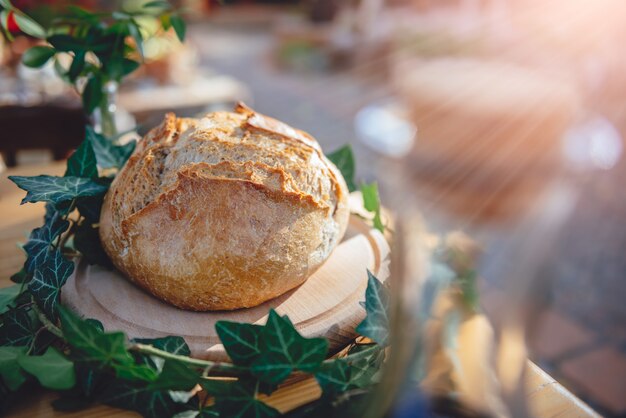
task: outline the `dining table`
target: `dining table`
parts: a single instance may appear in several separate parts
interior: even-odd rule
[[[13,285],[9,277],[20,270],[25,260],[25,255],[19,244],[26,241],[31,230],[41,225],[43,219],[44,203],[30,203],[19,205],[25,193],[16,187],[7,177],[11,175],[30,176],[42,174],[55,175],[63,175],[65,168],[64,162],[52,162],[18,166],[7,170],[0,175],[0,287]],[[534,416],[543,418],[558,417],[599,417],[597,413],[534,363],[528,360],[526,367],[526,394],[530,411]],[[8,417],[82,417],[86,418],[107,417],[135,417],[139,415],[135,412],[118,409],[103,405],[94,405],[88,409],[76,412],[65,412],[55,411],[50,403],[60,395],[52,391],[43,389],[36,389],[23,394],[7,412]],[[282,387],[264,401],[284,413],[313,401],[321,396],[321,391],[314,378],[308,377]]]

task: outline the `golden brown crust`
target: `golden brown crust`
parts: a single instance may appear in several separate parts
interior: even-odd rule
[[[115,265],[134,282],[163,300],[185,309],[200,310],[234,309],[258,305],[299,285],[323,263],[345,232],[348,216],[347,187],[337,169],[323,155],[316,142],[307,134],[239,105],[235,113],[215,112],[199,120],[177,118],[169,113],[162,124],[151,131],[140,141],[135,152],[113,183],[103,206],[100,229],[103,245]]]

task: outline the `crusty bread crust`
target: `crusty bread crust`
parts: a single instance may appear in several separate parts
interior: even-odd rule
[[[349,215],[347,186],[339,171],[323,154],[318,144],[310,135],[257,113],[243,105],[238,105],[234,112],[214,112],[199,120],[178,118],[169,113],[162,124],[151,131],[139,142],[132,156],[113,182],[104,202],[100,222],[100,235],[104,248],[117,268],[132,281],[166,302],[189,310],[227,310],[256,306],[303,283],[328,257],[345,232]]]

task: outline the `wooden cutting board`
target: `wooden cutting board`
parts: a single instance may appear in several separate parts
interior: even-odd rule
[[[306,337],[326,336],[330,345],[330,354],[339,351],[357,336],[354,329],[365,316],[365,311],[359,302],[364,301],[367,279],[367,268],[383,282],[389,277],[388,262],[389,246],[381,233],[373,229],[357,216],[351,216],[346,235],[323,266],[301,286],[281,296],[256,307],[232,311],[198,312],[186,311],[162,302],[125,279],[121,273],[90,265],[83,261],[78,261],[74,273],[63,288],[62,302],[84,317],[97,319],[102,322],[106,330],[123,330],[130,338],[150,338],[178,335],[183,337],[189,345],[193,357],[215,361],[229,361],[215,330],[215,323],[219,320],[264,324],[270,307],[276,309],[279,314],[288,315],[300,333]]]

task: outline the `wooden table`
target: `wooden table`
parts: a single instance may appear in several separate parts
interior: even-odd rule
[[[18,205],[25,194],[7,179],[7,175],[36,175],[41,174],[62,175],[65,168],[64,163],[54,163],[47,165],[25,166],[10,169],[0,176],[0,288],[13,284],[8,277],[20,269],[24,261],[24,252],[17,246],[17,242],[24,242],[30,230],[41,225],[43,213],[43,204]],[[531,411],[538,417],[597,417],[598,415],[585,404],[533,363],[528,362],[527,371],[527,383],[528,399]],[[138,414],[101,405],[95,406],[87,410],[74,413],[61,413],[53,410],[49,403],[58,395],[50,391],[42,391],[26,394],[25,399],[8,412],[10,417],[87,417],[91,418],[102,417],[136,417]],[[280,411],[285,412],[312,401],[322,394],[314,379],[308,378],[276,392],[266,401]]]

